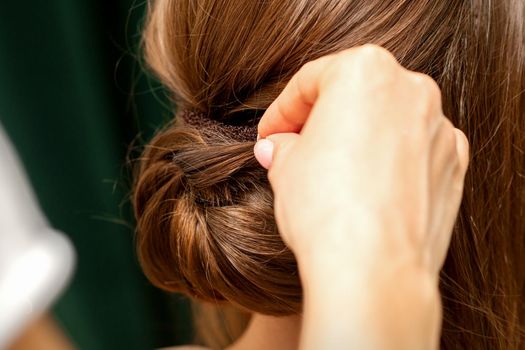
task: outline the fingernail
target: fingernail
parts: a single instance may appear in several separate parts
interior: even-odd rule
[[[269,169],[272,162],[274,145],[273,142],[267,139],[261,139],[254,145],[254,153],[255,157],[258,161],[264,168]]]

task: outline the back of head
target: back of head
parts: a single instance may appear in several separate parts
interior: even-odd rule
[[[431,75],[442,88],[444,113],[470,138],[472,157],[465,184],[464,197],[441,282],[444,308],[443,348],[516,349],[522,347],[523,315],[525,208],[525,132],[522,118],[525,112],[524,4],[518,1],[352,0],[156,0],[151,3],[144,38],[146,59],[151,68],[172,93],[178,108],[198,110],[214,119],[233,125],[253,125],[295,72],[307,61],[350,47],[370,42],[383,46],[392,52],[404,67]],[[247,310],[274,315],[285,315],[301,312],[301,288],[294,257],[280,239],[273,216],[271,191],[264,172],[252,156],[253,142],[240,142],[218,131],[197,129],[177,119],[162,131],[146,146],[135,183],[134,202],[138,226],[137,250],[145,273],[155,285],[166,290],[183,292],[200,300],[230,303]]]

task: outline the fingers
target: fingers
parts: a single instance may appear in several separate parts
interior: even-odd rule
[[[276,133],[296,133],[300,132],[318,98],[331,86],[337,85],[335,90],[343,93],[337,96],[337,103],[344,105],[348,96],[348,85],[357,81],[357,86],[364,86],[360,82],[367,86],[374,86],[382,84],[394,78],[396,72],[402,68],[398,63],[393,55],[385,49],[375,45],[369,44],[361,46],[350,48],[331,55],[327,55],[307,63],[297,72],[279,95],[268,108],[258,124],[258,132],[261,138]]]
[[[272,165],[274,158],[282,156],[297,139],[300,135],[293,133],[282,133],[278,134],[272,134],[269,138],[265,139],[261,139],[256,143],[254,147],[254,151],[255,157],[258,161],[264,168],[269,169]]]
[[[254,154],[256,159],[265,169],[269,169],[271,165],[273,157],[273,152],[274,146],[273,142],[268,139],[261,139],[257,141],[254,147]]]
[[[271,134],[278,133],[299,132],[307,119],[311,109],[318,96],[321,76],[333,59],[334,55],[328,55],[307,63],[295,74],[280,94],[269,107],[261,119],[258,126],[258,132],[261,137],[265,137]]]

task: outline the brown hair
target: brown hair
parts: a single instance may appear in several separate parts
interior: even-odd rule
[[[277,95],[294,73],[307,61],[350,47],[370,42],[383,46],[392,52],[404,67],[431,75],[441,87],[445,114],[468,136],[471,146],[471,160],[465,183],[464,196],[441,281],[444,311],[442,347],[446,349],[517,349],[523,347],[524,308],[525,174],[525,100],[524,5],[522,1],[456,0],[443,1],[373,0],[157,0],[151,3],[144,38],[145,55],[149,66],[170,90],[178,107],[200,110],[211,118],[230,124],[253,123]],[[224,134],[192,127],[177,119],[159,133],[145,148],[136,179],[134,194],[135,213],[138,221],[137,242],[138,255],[146,275],[157,286],[165,290],[182,292],[204,301],[227,302],[244,309],[274,315],[298,313],[301,308],[301,288],[294,257],[281,241],[273,218],[271,190],[264,171],[252,157],[253,142],[238,142]]]

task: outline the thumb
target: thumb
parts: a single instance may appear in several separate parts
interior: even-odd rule
[[[258,140],[254,147],[254,153],[255,157],[262,166],[268,170],[271,166],[273,161],[277,156],[281,157],[289,150],[290,146],[294,144],[300,135],[295,133],[276,133],[278,134],[273,134],[265,138]]]

